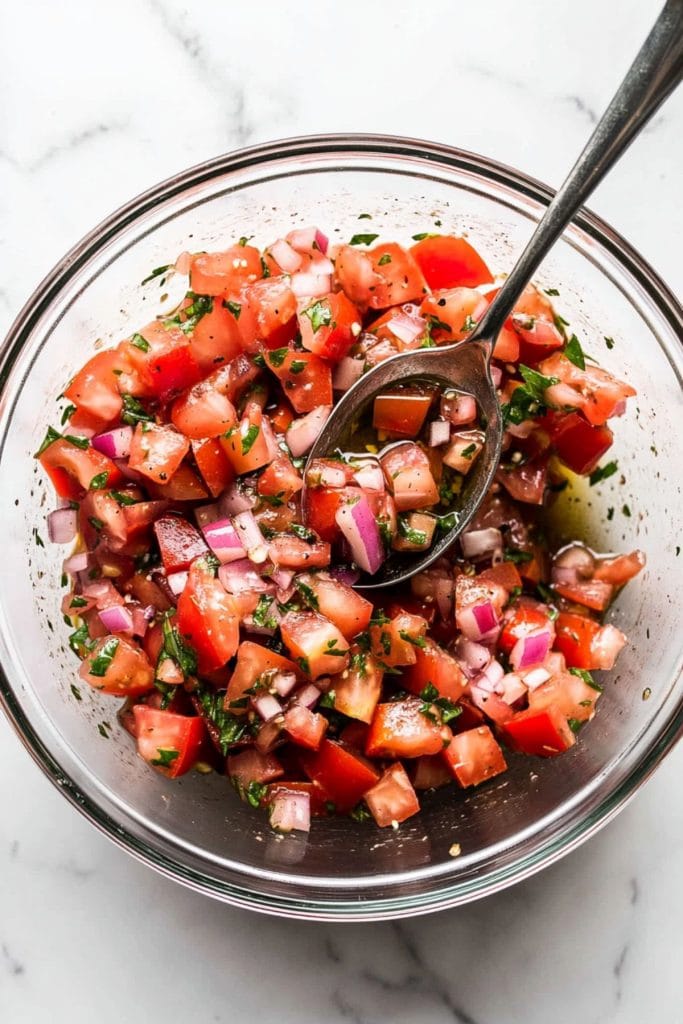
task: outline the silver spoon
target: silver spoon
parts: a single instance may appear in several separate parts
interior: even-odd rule
[[[503,428],[501,412],[490,372],[490,360],[495,339],[519,297],[551,247],[604,176],[683,77],[683,0],[668,0],[654,26],[572,170],[550,204],[530,240],[490,307],[469,338],[457,344],[396,354],[365,373],[343,396],[332,412],[310,452],[307,463],[333,453],[353,431],[353,425],[379,392],[410,379],[431,382],[474,395],[485,434],[485,449],[470,473],[458,509],[458,523],[422,555],[392,554],[374,576],[363,576],[357,587],[380,587],[403,582],[441,557],[471,521],[492,482],[500,457]]]

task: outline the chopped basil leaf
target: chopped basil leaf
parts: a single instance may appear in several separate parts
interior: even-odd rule
[[[230,311],[236,320],[238,320],[240,316],[241,312],[241,304],[236,302],[232,300],[223,300],[223,306]]]
[[[631,516],[631,512],[630,508],[628,504],[624,504],[621,511],[623,515],[630,518]]]
[[[423,649],[427,646],[426,640],[420,636],[412,636],[405,631],[401,630],[399,633],[400,638],[414,646]]]
[[[618,468],[618,464],[616,461],[612,461],[603,466],[597,468],[589,475],[589,484],[592,486],[610,477],[616,473]]]
[[[553,288],[548,288],[550,289],[544,289],[545,293],[549,296],[554,297],[556,297],[560,295],[560,293],[557,289]]]
[[[568,671],[581,679],[590,687],[598,692],[602,692],[602,688],[593,678],[590,672],[586,670],[572,667]]]
[[[255,424],[251,424],[241,440],[241,445],[242,455],[246,456],[252,448],[258,437],[261,429]]]
[[[159,660],[168,657],[176,663],[186,677],[197,673],[197,656],[194,650],[181,635],[177,627],[170,622],[175,610],[166,615],[162,623],[163,646],[159,656]]]
[[[48,427],[45,437],[39,448],[36,452],[34,457],[38,458],[53,442],[61,438],[61,434],[51,427]]]
[[[322,695],[319,702],[319,706],[333,709],[335,705],[336,692],[333,688]]]
[[[316,534],[310,529],[301,524],[296,523],[292,523],[290,528],[293,533],[302,540],[309,542],[314,542],[316,538]]]
[[[131,395],[125,393],[122,397],[123,407],[121,418],[124,423],[134,426],[139,422],[148,422],[153,420],[153,416],[147,412],[139,401]]]
[[[261,264],[262,276],[265,280],[271,276],[271,271],[262,256],[260,259]]]
[[[571,338],[566,342],[562,353],[575,365],[581,370],[585,370],[585,360],[583,351],[579,341],[575,334],[572,334]]]
[[[295,659],[299,666],[305,674],[310,675],[310,664],[308,658],[304,657],[299,657]]]
[[[259,627],[270,629],[277,629],[278,621],[271,613],[273,599],[268,597],[263,593],[259,598],[257,606],[252,615],[253,624]]]
[[[353,235],[350,241],[349,245],[370,245],[380,236],[375,233],[369,233],[367,234],[357,234]]]
[[[426,232],[420,232],[422,233],[415,234],[411,237],[415,241],[421,241],[427,238],[438,237],[438,236],[432,233]]]
[[[191,304],[182,310],[182,314],[186,319],[179,323],[180,329],[186,334],[192,332],[199,321],[203,316],[212,312],[213,308],[213,296],[197,295],[192,292],[188,292],[186,297],[191,298]]]
[[[545,390],[559,382],[559,378],[545,376],[521,363],[518,369],[525,383],[513,390],[510,402],[502,406],[504,423],[512,422],[518,424],[529,418],[536,416],[543,411]]]
[[[368,213],[363,213],[359,214],[357,219],[372,219],[372,215]]]
[[[105,488],[108,480],[109,475],[108,471],[104,471],[91,479],[89,486],[89,490],[97,490]]]
[[[93,528],[98,532],[102,530],[105,524],[99,517],[93,516],[89,516],[88,521]]]
[[[82,652],[86,652],[92,649],[95,642],[90,637],[87,625],[84,623],[68,636],[68,642],[71,649],[80,656],[82,656]]]
[[[290,365],[289,369],[292,374],[298,374],[302,372],[306,369],[307,363],[302,360],[294,360]]]
[[[420,546],[425,544],[427,540],[427,535],[425,531],[415,529],[410,527],[402,516],[398,516],[398,533],[410,543]]]
[[[79,689],[73,682],[70,686],[71,691],[74,697],[78,702],[82,701],[82,697],[81,693]]]
[[[473,332],[477,325],[477,321],[474,320],[472,316],[468,314],[466,318],[461,327],[461,331],[464,332],[469,333]]]
[[[364,822],[371,819],[372,816],[364,801],[360,801],[349,813],[349,817],[358,822]]]
[[[119,505],[128,506],[136,504],[136,499],[127,494],[124,493],[117,490],[111,490],[110,495]]]
[[[378,266],[383,266],[388,264],[392,262],[392,258],[390,254],[386,253],[379,258],[378,262]]]
[[[533,560],[533,554],[527,551],[513,548],[504,548],[504,559],[515,564],[525,564]]]
[[[468,460],[472,458],[477,449],[476,444],[472,443],[460,452],[460,455]]]
[[[239,244],[241,247],[245,247],[248,243],[254,236],[250,236],[241,236],[239,240]]]
[[[166,265],[155,268],[141,283],[142,286],[159,276],[165,273],[171,269],[173,265]]]
[[[60,422],[63,427],[66,423],[76,411],[76,405],[70,404],[65,407],[62,414]]]
[[[199,697],[204,715],[210,721],[217,731],[217,741],[224,756],[228,753],[229,748],[241,739],[247,729],[247,721],[246,716],[239,718],[226,711],[223,706],[225,694],[207,689],[199,692]]]
[[[316,611],[319,610],[319,604],[317,596],[310,586],[299,579],[295,578],[294,585],[309,606]]]
[[[158,757],[151,760],[151,766],[169,767],[179,756],[179,751],[173,749],[157,748]]]
[[[105,642],[94,659],[90,662],[89,669],[90,674],[97,677],[104,677],[118,649],[120,642],[118,638],[110,637]]]
[[[45,548],[44,542],[37,528],[38,527],[34,527],[32,532],[36,546]]]
[[[436,316],[428,313],[427,319],[430,332],[434,330],[442,330],[452,334],[451,326],[441,320]]]
[[[148,341],[141,335],[138,333],[134,333],[131,339],[131,344],[142,351],[146,353],[150,350],[150,345]]]
[[[253,781],[243,790],[244,796],[249,804],[255,808],[258,808],[267,794],[267,787],[265,784]]]
[[[82,450],[86,450],[89,446],[89,442],[88,438],[71,435],[64,435],[63,439],[74,446]]]
[[[286,347],[273,350],[268,353],[268,361],[274,366],[278,368],[281,367],[290,350]]]
[[[303,310],[303,314],[307,316],[311,323],[314,334],[323,326],[330,326],[332,322],[332,312],[329,303],[325,300],[318,300],[310,306]]]
[[[87,605],[87,599],[77,595],[72,598],[69,607],[72,608],[81,608]]]

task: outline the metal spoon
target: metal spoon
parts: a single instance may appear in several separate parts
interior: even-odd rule
[[[427,552],[413,556],[392,554],[373,577],[363,576],[358,587],[379,587],[403,582],[441,557],[471,521],[492,482],[500,457],[503,428],[501,412],[490,372],[490,360],[495,339],[519,297],[551,247],[597,185],[683,77],[683,0],[668,0],[623,81],[563,185],[552,200],[517,263],[470,338],[457,344],[396,354],[365,373],[342,397],[324,426],[309,455],[306,470],[313,460],[335,452],[343,439],[352,435],[354,424],[379,392],[410,379],[429,381],[474,395],[485,434],[485,448],[468,477],[458,510],[458,525],[443,534]]]

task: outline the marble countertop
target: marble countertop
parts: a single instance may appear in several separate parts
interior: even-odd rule
[[[183,167],[242,145],[307,132],[357,130],[421,136],[477,150],[557,185],[657,14],[657,0],[622,0],[617,14],[611,0],[542,0],[410,3],[406,0],[238,4],[173,0],[123,0],[111,5],[23,0],[0,13],[5,42],[0,77],[0,335],[43,274],[79,237],[124,200]],[[255,1016],[266,1021],[455,1024],[628,1024],[681,1022],[679,918],[683,909],[683,805],[679,796],[683,750],[677,749],[624,813],[581,849],[529,881],[468,907],[402,923],[331,926],[274,920],[225,907],[176,886],[124,855],[76,814],[38,771],[3,718],[0,722],[0,1013],[3,1024],[30,1024],[45,1017],[64,1024],[243,1021]],[[641,251],[675,290],[681,291],[683,91],[667,104],[590,203]]]

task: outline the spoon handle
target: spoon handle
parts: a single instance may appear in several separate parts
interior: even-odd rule
[[[554,243],[594,189],[683,77],[683,0],[668,0],[628,72],[565,181],[552,200],[529,242],[470,340],[495,337],[503,326],[521,293]]]

